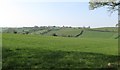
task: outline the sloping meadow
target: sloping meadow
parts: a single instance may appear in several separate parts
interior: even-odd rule
[[[18,70],[22,70],[26,69],[30,70],[39,69],[45,70],[43,69],[59,69],[63,68],[68,69],[72,69],[74,70],[76,67],[76,69],[83,68],[117,68],[118,64],[118,46],[117,39],[95,38],[76,38],[60,37],[46,36],[36,35],[32,35],[14,34],[3,34],[3,55],[2,59],[3,63],[3,70],[9,70],[7,69]]]

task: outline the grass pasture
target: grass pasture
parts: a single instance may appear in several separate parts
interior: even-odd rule
[[[9,70],[7,69],[18,70],[22,70],[26,69],[29,70],[42,69],[40,70],[49,69],[57,69],[64,68],[68,69],[81,68],[108,68],[108,63],[112,63],[112,68],[117,67],[118,57],[118,46],[117,39],[111,38],[107,37],[109,38],[100,37],[100,38],[95,37],[90,38],[90,36],[88,37],[80,37],[76,38],[72,37],[71,38],[65,37],[60,37],[37,35],[32,35],[14,34],[4,33],[2,39],[3,37],[3,61],[3,70]],[[112,36],[112,35],[113,34],[109,35]],[[93,32],[92,34],[94,35]]]
[[[53,34],[54,33],[55,33],[59,36],[68,36],[69,35],[74,36],[80,33],[82,29],[78,29],[70,28],[62,28],[60,29],[55,31],[55,30],[52,31],[45,34],[45,35],[49,36]]]

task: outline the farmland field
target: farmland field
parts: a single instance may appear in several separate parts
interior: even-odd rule
[[[55,69],[64,68],[68,69],[77,68],[108,68],[108,63],[111,63],[113,68],[117,67],[118,63],[117,56],[118,58],[118,39],[114,39],[117,35],[117,33],[113,32],[106,32],[90,31],[86,30],[80,37],[69,37],[55,36],[51,36],[52,33],[63,34],[67,35],[67,33],[75,35],[78,34],[79,31],[80,33],[79,29],[75,30],[76,29],[70,29],[69,27],[69,29],[65,31],[65,29],[62,30],[62,29],[55,31],[51,31],[45,34],[46,35],[30,34],[27,35],[21,34],[3,33],[2,39],[3,46],[2,44],[3,55],[2,59],[3,63],[3,70],[13,69],[16,70],[22,70],[26,69],[30,70],[39,69],[45,70],[43,69]],[[73,32],[75,33],[72,33]]]

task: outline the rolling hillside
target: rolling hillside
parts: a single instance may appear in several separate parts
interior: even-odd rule
[[[5,28],[2,35],[3,35],[2,38],[3,39],[2,48],[3,54],[2,52],[3,58],[2,56],[3,66],[3,70],[9,70],[7,69],[16,70],[22,70],[27,69],[31,70],[36,69],[53,69],[64,68],[68,69],[75,68],[108,68],[108,63],[111,63],[113,68],[118,66],[118,58],[117,60],[118,55],[118,39],[115,39],[116,35],[117,37],[117,32],[115,31],[111,31],[113,30],[109,28],[108,27],[109,31],[102,28],[94,29],[73,28],[67,28],[63,27],[65,28],[18,28]],[[28,31],[29,33],[24,35],[22,31],[26,32]],[[81,35],[77,37],[74,37],[77,35],[81,33],[81,31],[83,31]],[[53,34],[57,34],[57,36],[53,36]]]
[[[35,69],[48,69],[65,68],[69,69],[74,68],[93,68],[91,67],[100,68],[107,68],[107,64],[109,63],[113,63],[114,64],[113,67],[116,67],[117,65],[117,57],[118,51],[117,47],[118,47],[117,39],[113,39],[107,38],[108,39],[102,38],[79,38],[70,37],[72,38],[64,37],[45,36],[41,35],[32,35],[14,34],[10,34],[6,33],[8,34],[3,34],[3,55],[2,59],[3,63],[3,69],[7,70],[8,69],[21,70],[26,69],[26,68],[30,70]]]
[[[25,28],[3,28],[3,33],[14,33],[15,30],[18,34],[21,34],[27,32],[30,34],[44,35],[48,36],[52,36],[54,34],[58,35],[56,36],[67,37],[74,37],[82,32],[80,31],[84,31],[83,32],[80,37],[91,38],[89,37],[95,38],[93,37],[98,38],[103,38],[101,37],[108,38],[113,38],[117,37],[117,30],[118,32],[117,28],[113,27],[109,27],[97,28],[90,28],[92,29],[84,28],[74,28],[70,27],[72,28],[68,27],[36,27],[38,28],[32,27],[27,27],[29,28],[25,27],[27,28],[23,27]]]

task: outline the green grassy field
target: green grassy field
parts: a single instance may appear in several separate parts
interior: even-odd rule
[[[45,34],[45,35],[49,36],[53,34],[54,33],[55,33],[59,36],[66,36],[70,35],[74,36],[78,34],[78,32],[79,34],[82,29],[78,29],[70,28],[62,28],[58,30],[54,30]]]
[[[93,31],[86,31],[88,30],[84,31],[84,34],[83,32],[82,36],[79,37],[86,38],[99,38],[104,39],[104,38],[108,39],[112,38],[110,39],[113,39],[118,36],[118,33],[114,32],[105,32]]]
[[[112,67],[117,67],[117,62],[118,62],[117,58],[118,52],[118,39],[114,39],[114,36],[117,34],[110,32],[104,32],[86,31],[82,36],[77,38],[73,37],[67,38],[69,37],[58,37],[42,35],[32,35],[14,34],[4,33],[2,39],[3,37],[3,69],[5,70],[9,69],[20,70],[26,69],[30,70],[39,69],[45,70],[43,69],[52,69],[61,68],[72,69],[74,70],[74,68],[108,68],[108,63],[112,63]],[[71,30],[70,29],[70,34],[71,32],[75,32],[77,31]],[[64,35],[64,30],[63,33]],[[58,31],[60,31],[59,29]]]
[[[118,28],[114,27],[104,27],[100,28],[95,28],[93,29],[98,30],[109,31],[118,31]]]

